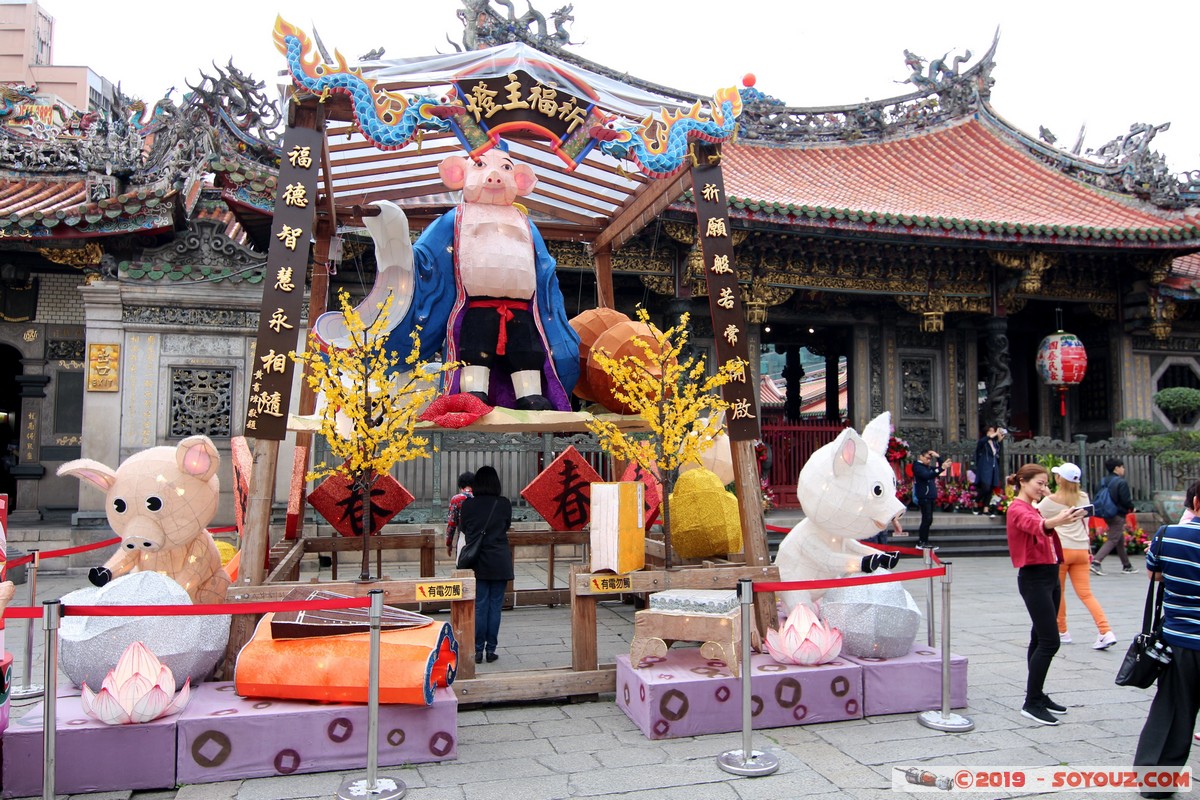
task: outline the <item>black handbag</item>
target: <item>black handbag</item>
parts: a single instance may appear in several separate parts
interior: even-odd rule
[[[1142,632],[1137,635],[1129,647],[1115,679],[1116,685],[1149,688],[1169,665],[1172,658],[1172,649],[1162,638],[1162,627],[1161,610],[1164,592],[1164,583],[1161,579],[1149,583],[1144,610]],[[1161,527],[1151,547],[1157,543],[1161,548]]]
[[[458,556],[455,568],[465,570],[474,569],[478,561],[484,540],[487,534],[487,527],[498,503],[494,501],[492,508],[486,519],[479,536],[473,538],[464,535],[466,541]]]

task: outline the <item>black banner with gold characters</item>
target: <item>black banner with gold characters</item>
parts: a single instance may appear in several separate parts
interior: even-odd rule
[[[263,287],[263,296],[255,351],[250,373],[245,436],[262,439],[281,440],[285,438],[294,364],[288,354],[296,349],[298,336],[304,329],[301,323],[306,274],[315,218],[315,205],[323,135],[321,131],[309,128],[288,128],[284,134],[276,204]]]
[[[760,427],[757,409],[756,387],[752,386],[748,347],[747,329],[738,282],[719,152],[716,148],[696,146],[697,160],[692,169],[699,238],[701,242],[714,336],[716,358],[722,364],[740,358],[746,364],[739,377],[722,386],[722,398],[732,406],[726,412],[728,435],[734,441],[759,439]]]

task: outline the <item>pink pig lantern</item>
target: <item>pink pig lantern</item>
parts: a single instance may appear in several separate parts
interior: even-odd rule
[[[1060,400],[1060,415],[1066,417],[1066,393],[1069,387],[1077,385],[1082,381],[1086,373],[1087,355],[1084,345],[1075,335],[1060,330],[1055,333],[1045,337],[1039,345],[1036,360],[1036,367],[1043,381],[1049,386],[1057,387]]]

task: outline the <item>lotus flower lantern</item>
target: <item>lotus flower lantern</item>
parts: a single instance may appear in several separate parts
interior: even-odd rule
[[[771,657],[778,662],[803,666],[813,666],[831,662],[840,654],[842,647],[842,636],[840,631],[823,623],[806,603],[798,603],[779,630],[769,630],[766,637],[766,648]]]
[[[140,642],[135,641],[127,647],[114,668],[105,678],[98,693],[92,691],[86,684],[82,685],[82,705],[88,715],[104,724],[117,725],[147,722],[180,712],[187,705],[190,694],[190,677],[186,680],[179,694],[175,696],[175,679],[170,669],[160,663],[157,657]]]

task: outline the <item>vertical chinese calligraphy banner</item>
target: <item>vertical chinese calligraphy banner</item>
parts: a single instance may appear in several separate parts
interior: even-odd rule
[[[248,437],[282,441],[285,437],[294,365],[288,353],[296,349],[298,334],[304,330],[301,321],[306,273],[315,214],[315,202],[323,134],[316,129],[289,127],[284,134],[277,198],[263,286],[263,295],[254,361],[251,367],[245,432]]]
[[[747,364],[740,377],[723,386],[723,397],[731,406],[726,415],[728,434],[732,442],[758,439],[760,431],[755,390],[750,381],[747,328],[738,284],[719,152],[712,148],[704,148],[697,146],[698,160],[693,167],[693,191],[697,212],[698,234],[701,243],[712,319],[717,362],[724,363],[740,358]]]

